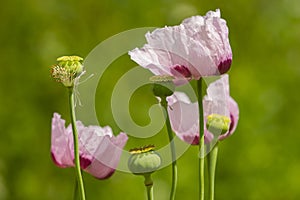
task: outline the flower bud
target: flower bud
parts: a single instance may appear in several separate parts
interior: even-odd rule
[[[75,86],[74,85],[75,79],[81,75],[82,75],[84,71],[84,67],[81,62],[84,59],[78,56],[63,56],[58,58],[57,57],[58,64],[53,66],[52,67],[51,74],[54,79],[58,82],[61,82],[64,86],[69,87]]]
[[[145,175],[150,174],[155,171],[160,167],[161,163],[161,159],[160,155],[156,152],[154,150],[154,145],[150,145],[140,148],[131,149],[130,151],[132,155],[130,157],[128,161],[128,167],[133,174],[140,175]]]
[[[217,114],[212,114],[208,116],[207,115],[207,119],[206,126],[209,132],[213,133],[214,134],[222,134],[226,133],[229,129],[229,128],[231,121],[229,117]]]
[[[150,79],[151,82],[153,82],[153,92],[155,96],[163,98],[172,95],[175,88],[173,81],[174,77],[167,75],[162,75],[160,76],[152,76]]]

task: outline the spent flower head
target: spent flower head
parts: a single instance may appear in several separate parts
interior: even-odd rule
[[[83,60],[84,59],[78,56],[63,56],[58,58],[57,59],[57,64],[52,66],[51,69],[51,74],[54,79],[58,82],[60,82],[66,87],[73,87],[76,83],[79,78],[84,72],[84,67],[82,63]]]

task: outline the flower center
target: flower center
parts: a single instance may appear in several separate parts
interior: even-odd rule
[[[219,65],[218,64],[218,69],[221,75],[222,74],[223,74],[227,72],[230,68],[232,61],[232,59],[228,59],[221,61]]]
[[[183,65],[178,65],[178,64],[176,65],[171,68],[171,72],[173,75],[178,77],[179,75],[179,77],[190,78],[192,77],[192,75],[190,71],[187,67]]]

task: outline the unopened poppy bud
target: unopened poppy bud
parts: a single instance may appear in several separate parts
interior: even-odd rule
[[[154,150],[154,145],[151,145],[140,148],[131,149],[130,151],[131,155],[128,161],[128,167],[130,171],[134,174],[139,175],[145,175],[150,174],[158,169],[161,165],[161,159],[160,155],[156,152]]]
[[[150,80],[153,84],[153,92],[155,96],[164,98],[165,97],[170,96],[172,95],[175,88],[174,83],[173,84],[174,77],[167,75],[163,75],[159,76],[152,76],[150,79]]]
[[[208,130],[209,131],[214,134],[222,134],[226,133],[229,129],[229,128],[231,121],[229,117],[217,114],[212,114],[208,116],[207,115],[207,119],[206,126]]]
[[[58,82],[61,82],[64,86],[69,87],[70,87],[74,86],[74,82],[76,78],[83,74],[84,70],[84,66],[82,64],[83,58],[82,58],[78,56],[64,56],[57,58],[58,64],[51,67],[51,74],[54,79]]]

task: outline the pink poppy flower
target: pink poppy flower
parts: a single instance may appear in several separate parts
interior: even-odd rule
[[[210,84],[207,89],[207,94],[203,100],[204,113],[205,125],[206,123],[206,118],[211,114],[217,114],[221,115],[226,116],[231,120],[230,124],[229,129],[226,133],[220,135],[215,135],[208,130],[207,130],[206,126],[204,127],[205,143],[210,143],[214,139],[222,140],[232,135],[235,130],[236,129],[239,117],[239,111],[237,103],[229,96],[229,92],[228,75],[226,74],[216,81]],[[198,103],[196,102],[192,103],[185,93],[176,92],[171,96],[167,98],[169,106],[168,111],[170,117],[172,129],[180,139],[188,143],[195,145],[199,145],[199,124]]]
[[[149,32],[145,35],[147,42],[142,48],[136,48],[129,52],[130,58],[141,66],[149,70],[156,75],[171,75],[175,77],[175,83],[182,84],[182,79],[187,80],[194,79],[198,80],[200,77],[207,76],[218,75],[226,73],[230,68],[232,60],[232,53],[228,37],[228,28],[225,20],[220,17],[220,10],[210,11],[204,16],[195,16],[185,19],[180,25],[161,28],[155,30],[151,33]]]
[[[119,162],[122,151],[126,143],[128,138],[125,133],[121,133],[116,137],[114,136],[110,127],[90,126],[86,127],[79,121],[76,123],[79,137],[79,148],[81,168],[95,177],[99,179],[104,179],[110,177],[114,172]],[[52,119],[51,148],[51,155],[54,162],[57,166],[63,168],[75,166],[74,161],[73,141],[72,128],[70,124],[66,129],[65,126],[65,120],[63,120],[59,114],[55,113]]]

